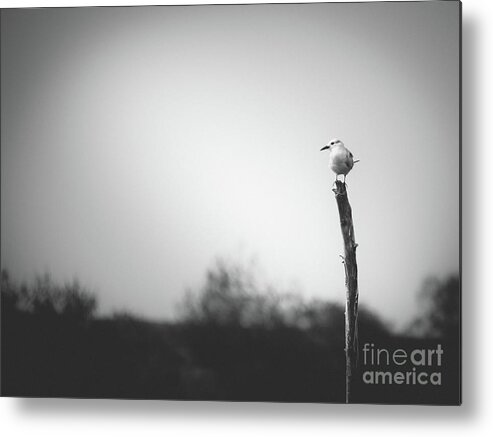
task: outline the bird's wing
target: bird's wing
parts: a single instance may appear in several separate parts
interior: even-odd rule
[[[353,160],[353,164],[358,162],[361,160],[357,159],[359,160],[354,160],[354,155],[353,157],[352,151],[351,153],[348,149],[347,153],[348,151],[348,155],[347,156]]]
[[[353,153],[348,150],[347,149],[346,157],[347,163],[347,167],[348,165],[349,170],[352,169],[352,168],[354,164]]]
[[[352,166],[353,160],[353,155],[350,151],[346,149],[346,160],[348,161],[348,165]]]

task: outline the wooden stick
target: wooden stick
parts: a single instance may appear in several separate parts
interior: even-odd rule
[[[353,378],[355,376],[357,368],[358,341],[357,336],[358,289],[356,254],[357,245],[355,242],[351,207],[349,203],[347,195],[346,184],[341,181],[337,180],[333,189],[339,210],[340,222],[344,245],[344,258],[346,293],[345,328],[346,379],[346,403],[350,403]]]

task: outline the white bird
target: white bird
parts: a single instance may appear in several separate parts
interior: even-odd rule
[[[344,176],[344,184],[346,176],[353,167],[354,163],[358,162],[359,160],[353,160],[353,154],[344,146],[343,142],[338,139],[333,139],[327,144],[321,148],[321,151],[329,149],[329,166],[336,175],[336,181],[339,174]]]

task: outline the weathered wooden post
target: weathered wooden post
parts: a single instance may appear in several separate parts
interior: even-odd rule
[[[337,202],[344,245],[344,256],[346,295],[345,322],[345,345],[346,367],[346,403],[349,403],[351,399],[353,381],[357,368],[358,345],[357,332],[358,294],[358,285],[356,255],[357,244],[355,242],[351,207],[348,200],[346,185],[343,181],[336,180],[333,190]]]

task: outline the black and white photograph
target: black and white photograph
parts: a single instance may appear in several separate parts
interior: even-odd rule
[[[11,8],[1,10],[1,137],[1,395],[5,397],[424,405],[460,405],[462,401],[461,334],[461,3],[457,1],[376,2]]]

